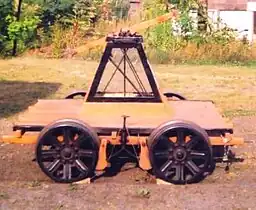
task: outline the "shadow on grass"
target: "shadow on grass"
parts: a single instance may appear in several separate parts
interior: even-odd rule
[[[28,106],[32,105],[37,102],[37,100],[41,98],[45,98],[50,95],[56,92],[60,86],[62,84],[58,83],[35,82],[15,81],[0,80],[0,118],[7,117],[8,117],[15,114],[20,112],[28,108]]]

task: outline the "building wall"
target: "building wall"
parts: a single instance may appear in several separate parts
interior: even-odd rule
[[[139,0],[130,0],[130,5],[129,16],[130,18],[139,14],[141,7],[141,1]]]
[[[208,0],[207,4],[209,9],[215,9],[228,11],[229,10],[246,10],[247,8],[247,1],[249,0]],[[254,1],[256,0],[252,0],[250,1]]]

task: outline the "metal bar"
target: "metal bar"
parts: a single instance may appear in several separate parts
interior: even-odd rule
[[[34,134],[30,135],[30,134],[27,135],[25,134],[20,137],[15,134],[11,135],[6,135],[2,136],[2,142],[6,143],[27,144],[34,144],[37,142],[38,136],[40,134]],[[129,130],[130,135],[131,136],[127,137],[129,141],[128,144],[126,141],[124,145],[129,144],[127,145],[138,144],[140,138],[145,139],[151,133],[153,129],[147,129],[149,130],[144,129],[142,130],[134,128],[135,129],[126,129]],[[216,146],[226,146],[243,145],[244,143],[244,138],[232,137],[227,143],[223,142],[223,141],[221,137],[209,137],[210,143],[213,147]],[[103,128],[99,129],[95,129],[100,139],[104,139],[108,140],[111,144],[116,145],[122,145],[122,142],[119,141],[122,140],[120,136],[115,139],[113,139],[111,134],[114,130],[118,130],[120,129],[108,128],[110,132],[106,133],[106,128]],[[144,136],[141,135],[142,132],[144,132]],[[141,134],[139,138],[137,134]]]
[[[101,79],[105,68],[109,58],[111,54],[112,48],[110,44],[107,44],[107,45],[103,54],[99,65],[97,71],[93,80],[92,87],[91,85],[90,91],[88,95],[87,101],[93,101],[93,97],[95,96],[97,90]]]
[[[16,125],[14,126],[13,127],[13,131],[21,130],[25,132],[38,132],[40,131],[45,127],[41,125]],[[221,133],[228,133],[233,134],[233,129],[220,128],[218,129],[207,129],[205,130],[209,136],[213,137],[217,137],[220,136]],[[137,135],[139,132],[140,136],[147,135],[148,135],[155,129],[151,128],[128,128],[129,134],[132,135]],[[111,132],[121,129],[117,127],[103,127],[105,128],[99,127],[94,127],[98,134],[99,133],[103,135],[105,134],[107,135],[111,135]]]
[[[145,72],[151,87],[154,95],[159,102],[161,102],[161,98],[155,81],[152,71],[147,61],[147,58],[143,48],[142,44],[138,44],[137,47],[137,51],[138,49],[139,56],[143,65]]]
[[[126,95],[126,76],[127,78],[126,73],[126,58],[125,54],[127,50],[125,47],[124,52],[124,57],[123,55],[124,61],[124,98]]]
[[[140,102],[151,103],[155,103],[159,102],[156,98],[152,97],[144,97],[146,96],[138,97],[112,97],[96,96],[98,97],[94,97],[93,101],[96,102],[128,102],[126,103],[133,102]]]
[[[132,82],[122,71],[115,63],[112,59],[112,58],[109,57],[109,59],[113,65],[117,68],[118,68],[118,70],[127,80],[137,92],[141,95],[143,95],[141,93]]]
[[[130,59],[127,54],[127,52],[125,55],[127,59],[128,62],[127,62],[133,72],[136,79],[139,85],[142,90],[142,91],[147,92],[144,86],[143,85],[143,84],[138,75]]]
[[[110,79],[106,85],[103,91],[104,93],[112,80],[118,69],[116,68]],[[121,64],[124,58],[123,56],[118,65],[118,68]]]

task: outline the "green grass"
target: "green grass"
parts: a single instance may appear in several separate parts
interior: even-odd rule
[[[79,60],[58,60],[27,58],[15,58],[17,59],[4,60],[0,61],[0,117],[10,117],[24,110],[30,105],[36,102],[37,98],[63,98],[69,93],[75,90],[87,90],[88,87],[98,65],[98,63]],[[230,117],[256,115],[256,68],[251,66],[247,67],[243,66],[199,65],[152,65],[160,86],[181,94],[189,99],[204,100],[213,100],[224,115]]]

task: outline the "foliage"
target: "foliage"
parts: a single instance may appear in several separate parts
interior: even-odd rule
[[[39,24],[39,19],[37,16],[31,17],[26,17],[22,20],[20,20],[18,21],[16,17],[9,15],[6,18],[7,24],[8,22],[8,36],[10,40],[20,40],[24,41],[29,40],[32,36],[33,38],[35,30],[37,27],[38,22]]]
[[[73,10],[75,14],[75,18],[79,20],[83,20],[86,25],[90,25],[90,24],[95,22],[100,18],[100,14],[101,12],[100,7],[103,1],[104,0],[93,0],[95,1],[87,0],[77,0],[75,3]]]
[[[249,45],[236,39],[236,33],[231,29],[226,26],[219,29],[214,29],[207,20],[205,14],[205,8],[195,0],[191,0],[187,1],[176,1],[176,5],[174,6],[179,12],[179,17],[175,20],[163,23],[150,29],[144,34],[146,42],[145,45],[147,52],[151,61],[158,63],[165,63],[204,62],[202,63],[209,62],[214,63],[219,62],[223,63],[230,62],[245,62],[254,58],[252,51],[254,50]],[[162,13],[166,8],[169,9],[166,5],[166,1],[156,0],[147,0],[144,4],[144,9],[147,16],[153,17]],[[190,12],[196,9],[199,10],[200,18],[200,22],[206,24],[206,27],[213,30],[205,30],[205,26],[198,26],[198,23],[193,18]],[[155,6],[153,11],[152,7],[153,3]]]
[[[74,54],[74,48],[85,42],[101,37],[114,30],[132,25],[139,20],[129,19],[130,0],[110,0],[106,1],[102,0],[23,0],[21,17],[18,22],[14,15],[17,8],[13,8],[13,0],[1,0],[0,5],[0,53],[3,54],[12,48],[13,40],[18,40],[19,53],[26,49],[37,47],[47,48],[50,55],[56,58],[64,57],[68,54]],[[251,47],[246,40],[242,42],[236,39],[236,33],[228,27],[216,28],[208,21],[207,12],[207,8],[197,0],[144,0],[138,18],[142,21],[148,20],[167,13],[173,8],[177,10],[179,14],[176,20],[168,21],[147,29],[143,32],[145,49],[150,60],[157,63],[182,63],[186,62],[199,63],[222,63],[231,62],[236,63],[247,62],[256,58],[256,51],[255,47]],[[103,45],[90,50],[82,55],[85,59],[96,59],[100,57],[103,50]],[[198,16],[194,19],[192,11],[197,11]]]
[[[73,14],[73,8],[75,0],[24,0],[24,3],[26,3],[35,7],[40,8],[37,12],[36,15],[40,17],[40,27],[44,27],[45,31],[49,30],[49,27],[55,23],[57,21],[62,19],[63,18],[69,17],[70,14]]]
[[[6,17],[11,14],[12,14],[13,5],[13,1],[11,0],[1,0],[0,3],[0,54],[6,47],[6,42],[8,38],[7,35],[7,30],[8,26],[6,21]]]

